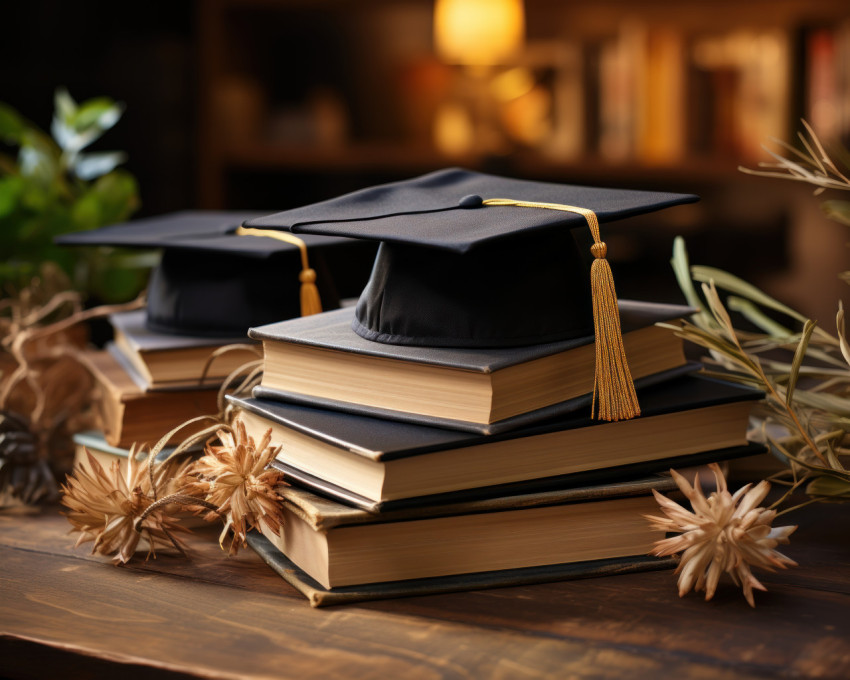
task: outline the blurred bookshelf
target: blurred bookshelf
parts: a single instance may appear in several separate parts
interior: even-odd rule
[[[434,2],[427,0],[376,0],[356,3],[339,0],[207,0],[197,3],[198,81],[198,203],[204,208],[241,207],[284,209],[378,182],[397,180],[451,165],[541,180],[695,192],[704,197],[701,207],[681,212],[676,224],[638,223],[621,269],[628,271],[628,257],[645,262],[653,242],[668,243],[672,233],[685,233],[696,260],[724,267],[801,301],[809,300],[814,285],[832,307],[843,289],[823,272],[846,269],[845,233],[822,221],[806,188],[742,176],[736,169],[767,158],[761,146],[774,138],[791,140],[804,116],[827,142],[850,140],[850,5],[844,0],[652,1],[600,0],[594,3],[525,0],[525,42],[495,63],[479,66],[435,48]],[[827,252],[815,265],[815,256],[798,252],[805,237],[813,235]],[[661,265],[670,255],[666,250],[643,266]]]

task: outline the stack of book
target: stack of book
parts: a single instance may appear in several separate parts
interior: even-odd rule
[[[219,386],[230,373],[246,362],[257,359],[257,354],[245,349],[230,351],[212,358],[213,353],[222,346],[233,343],[245,344],[245,339],[229,339],[157,333],[148,329],[145,322],[146,310],[141,310],[114,314],[110,317],[115,339],[102,350],[89,351],[86,356],[98,388],[97,408],[100,431],[86,434],[86,445],[101,452],[111,452],[114,448],[127,449],[134,445],[155,444],[161,437],[181,423],[197,416],[217,413],[216,400]],[[192,433],[191,428],[179,434],[184,437]],[[200,430],[206,425],[200,422],[195,429]]]
[[[270,565],[317,606],[375,598],[525,583],[670,566],[670,561],[646,557],[657,536],[641,516],[656,509],[650,490],[673,488],[661,471],[754,453],[745,437],[753,390],[693,375],[677,336],[653,323],[689,313],[680,306],[620,301],[625,344],[641,403],[641,418],[603,423],[590,417],[593,382],[593,338],[506,349],[423,348],[375,343],[350,330],[354,310],[346,309],[254,328],[249,334],[264,344],[264,377],[251,399],[230,398],[239,408],[249,434],[258,440],[271,427],[273,444],[282,446],[274,464],[291,485],[281,490],[287,520],[280,535],[252,535],[248,540]]]
[[[371,276],[355,308],[254,327],[248,335],[264,344],[263,380],[250,399],[236,400],[251,433],[257,440],[271,427],[273,443],[282,446],[276,462],[292,486],[283,491],[287,521],[280,534],[249,539],[266,560],[317,605],[394,595],[462,589],[658,567],[668,564],[646,556],[657,537],[642,516],[657,508],[650,490],[671,487],[659,471],[748,453],[746,433],[752,390],[693,377],[680,341],[671,330],[655,325],[693,312],[677,305],[617,301],[600,224],[695,201],[690,195],[532,182],[450,168],[401,182],[363,189],[328,201],[250,220],[246,227],[380,241]],[[590,272],[579,245],[592,237]],[[606,422],[591,418],[595,397]]]

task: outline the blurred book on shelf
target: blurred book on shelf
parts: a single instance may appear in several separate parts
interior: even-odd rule
[[[805,117],[822,140],[828,143],[841,142],[847,144],[850,140],[850,21],[845,21],[836,26],[815,28],[804,35],[805,101]]]

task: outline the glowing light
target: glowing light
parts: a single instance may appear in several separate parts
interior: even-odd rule
[[[484,66],[496,64],[519,49],[524,42],[525,22],[523,0],[435,0],[434,27],[435,45],[438,55],[447,62],[475,66]]]

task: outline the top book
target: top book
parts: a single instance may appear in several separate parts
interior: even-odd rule
[[[238,337],[229,338],[196,337],[184,335],[168,335],[152,331],[146,326],[145,309],[114,314],[109,317],[115,333],[114,343],[121,356],[142,379],[147,390],[196,388],[200,386],[213,387],[222,382],[230,373],[249,361],[256,361],[258,357],[255,352],[244,348],[224,353],[212,359],[215,351],[228,344],[238,343],[244,345],[247,339]],[[201,376],[209,361],[205,379],[201,382]]]
[[[369,282],[360,296],[351,323],[354,334],[375,343],[426,348],[463,348],[483,350],[562,342],[595,335],[594,380],[590,388],[600,420],[619,420],[635,417],[640,411],[622,336],[614,283],[600,224],[696,201],[693,195],[532,182],[450,168],[405,181],[372,187],[316,204],[248,221],[254,231],[281,230],[301,234],[341,236],[380,244]],[[536,407],[526,404],[502,414],[468,414],[460,419],[489,423]],[[593,240],[585,252],[578,246],[589,237]]]
[[[589,405],[594,383],[594,336],[571,340],[518,347],[479,349],[453,348],[427,348],[377,343],[361,337],[352,330],[353,309],[344,309],[250,329],[249,336],[263,342],[265,358],[262,385],[254,391],[256,396],[441,427],[488,434],[505,431]],[[620,310],[625,331],[624,340],[634,378],[649,383],[688,370],[681,341],[670,330],[652,325],[656,322],[676,318],[690,312],[689,307],[621,300]]]

